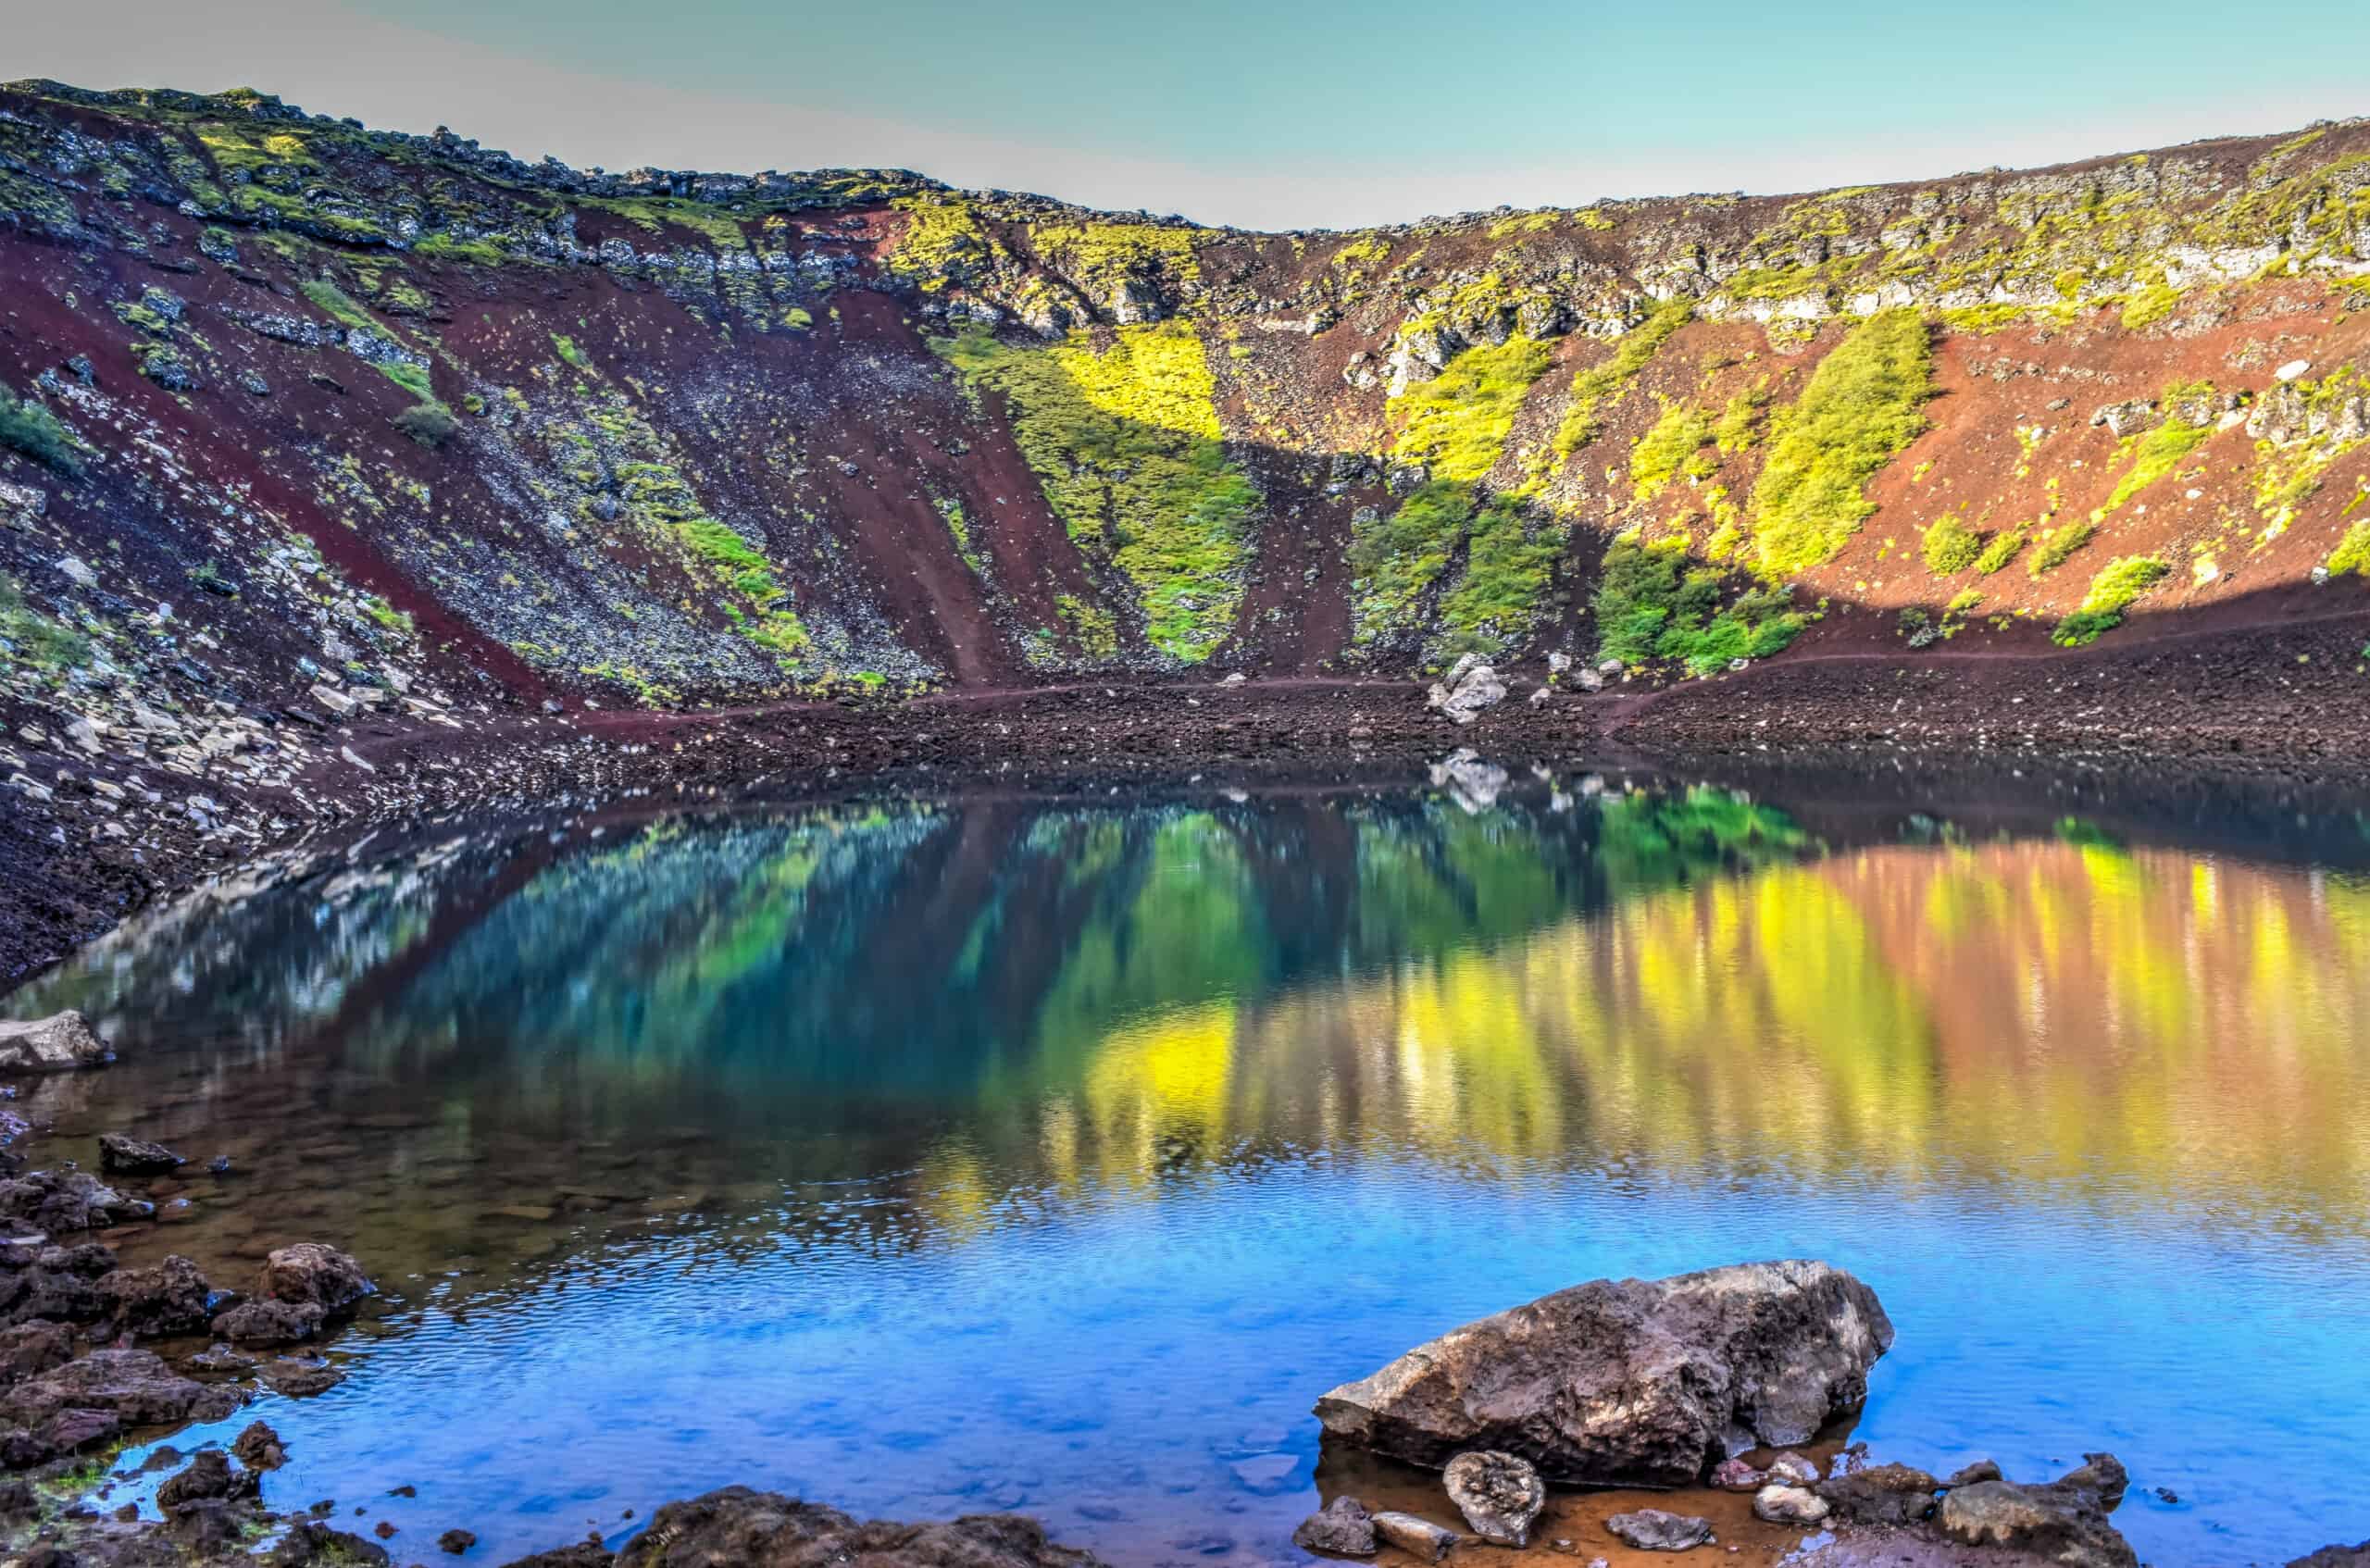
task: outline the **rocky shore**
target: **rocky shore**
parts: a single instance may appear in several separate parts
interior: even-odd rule
[[[884,701],[817,702],[683,712],[600,709],[579,703],[530,712],[459,704],[423,712],[367,707],[275,720],[231,713],[166,729],[13,703],[0,721],[0,986],[22,980],[142,906],[270,852],[386,823],[632,794],[659,801],[840,791],[860,785],[1098,789],[1145,781],[1422,779],[1463,747],[1506,769],[1617,762],[1894,771],[1904,765],[2070,771],[2152,782],[2174,773],[2301,787],[2350,787],[2370,756],[2370,610],[2359,616],[2039,656],[1878,653],[1781,660],[1700,681],[1605,674],[1561,661],[1460,671],[1430,687],[1390,679],[1209,680],[1166,685],[1082,684]]]

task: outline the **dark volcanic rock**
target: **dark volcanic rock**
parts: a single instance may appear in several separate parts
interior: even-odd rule
[[[142,1175],[160,1175],[171,1172],[187,1163],[185,1157],[161,1145],[132,1139],[125,1135],[109,1133],[100,1137],[102,1170],[113,1174]]]
[[[1711,1522],[1701,1517],[1684,1516],[1655,1509],[1643,1509],[1609,1517],[1605,1524],[1611,1534],[1635,1549],[1653,1551],[1684,1551],[1713,1539]]]
[[[277,1568],[309,1568],[316,1563],[334,1565],[338,1568],[383,1568],[391,1561],[383,1547],[361,1536],[310,1520],[294,1523],[267,1560]]]
[[[220,1419],[243,1402],[235,1389],[201,1384],[175,1374],[158,1356],[145,1350],[113,1349],[97,1350],[16,1386],[0,1398],[0,1420],[31,1426],[69,1409],[105,1410],[133,1425],[161,1424],[192,1419]]]
[[[855,1561],[872,1568],[1093,1568],[1098,1561],[1084,1552],[1050,1544],[1038,1522],[1015,1515],[978,1515],[945,1523],[913,1524],[860,1521],[831,1508],[736,1487],[663,1507],[653,1514],[646,1529],[617,1555],[620,1568],[675,1568],[694,1563],[731,1563],[737,1568],[829,1568]]]
[[[231,1444],[231,1453],[251,1470],[260,1472],[277,1469],[286,1463],[286,1452],[281,1439],[274,1428],[258,1419],[241,1431]]]
[[[2002,1470],[1995,1461],[1985,1459],[1971,1463],[1955,1472],[1943,1482],[1945,1487],[1955,1487],[2004,1478]]]
[[[1307,1550],[1344,1556],[1372,1556],[1378,1549],[1374,1524],[1366,1508],[1355,1498],[1345,1496],[1336,1499],[1318,1512],[1311,1514],[1296,1527],[1291,1537],[1294,1544]]]
[[[168,1255],[156,1264],[116,1269],[97,1280],[97,1291],[107,1306],[110,1325],[116,1333],[146,1338],[203,1332],[207,1325],[210,1286],[193,1263],[178,1255]]]
[[[1903,1525],[1923,1520],[1934,1511],[1940,1484],[1932,1475],[1901,1463],[1883,1463],[1837,1475],[1819,1485],[1817,1492],[1843,1520],[1865,1524]]]
[[[516,1560],[504,1568],[609,1568],[616,1556],[596,1541],[587,1541]]]
[[[112,1052],[94,1031],[81,1013],[70,1010],[38,1020],[0,1022],[0,1071],[19,1072],[68,1071],[104,1064],[112,1059]]]
[[[257,1496],[261,1478],[252,1471],[233,1470],[228,1455],[217,1449],[197,1453],[187,1467],[160,1485],[156,1495],[159,1508],[168,1512],[183,1503],[201,1499],[234,1500]]]
[[[2002,1547],[2046,1557],[2069,1568],[2136,1568],[2137,1554],[2106,1517],[2120,1504],[2127,1483],[2124,1468],[2111,1454],[2091,1454],[2083,1466],[2053,1483],[2027,1486],[2002,1480],[1982,1481],[1946,1492],[1937,1515],[1940,1530],[1951,1539],[1964,1545]]]
[[[477,1537],[473,1533],[464,1529],[454,1528],[444,1531],[438,1538],[439,1549],[452,1555],[463,1555],[476,1545]]]
[[[0,1331],[0,1384],[13,1384],[58,1367],[72,1357],[74,1334],[67,1325],[50,1322],[33,1321],[18,1324]]]
[[[2325,1547],[2306,1556],[2291,1561],[2286,1568],[2370,1568],[2370,1539],[2351,1547],[2336,1544]]]
[[[1600,1485],[1681,1486],[1697,1480],[1716,1454],[1807,1441],[1824,1424],[1865,1401],[1866,1371],[1890,1346],[1894,1333],[1873,1291],[1851,1276],[1819,1262],[1792,1261],[1736,1265],[1660,1280],[1592,1281],[1448,1332],[1366,1378],[1328,1392],[1315,1407],[1329,1434],[1414,1463],[1440,1466],[1463,1449],[1492,1448],[1529,1456],[1551,1480]]]
[[[16,1222],[18,1226],[50,1235],[97,1228],[129,1219],[148,1217],[154,1213],[154,1204],[126,1198],[83,1171],[40,1171],[0,1180],[0,1220]]]
[[[350,1310],[377,1289],[356,1259],[324,1244],[306,1242],[271,1251],[261,1272],[257,1295],[272,1300],[318,1306],[329,1316]]]
[[[312,1338],[324,1325],[328,1313],[317,1304],[250,1300],[212,1319],[213,1333],[240,1346],[273,1347],[294,1344]]]
[[[1528,1546],[1530,1528],[1546,1503],[1546,1488],[1534,1466],[1522,1459],[1498,1451],[1477,1450],[1456,1455],[1445,1467],[1444,1481],[1448,1495],[1471,1528],[1491,1544],[1520,1548]]]

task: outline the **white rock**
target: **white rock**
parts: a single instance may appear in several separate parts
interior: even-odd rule
[[[88,589],[96,587],[99,579],[94,569],[79,558],[69,555],[61,558],[54,564],[56,569],[77,585]]]
[[[2309,360],[2298,359],[2282,364],[2274,373],[2276,380],[2282,383],[2291,382],[2304,376],[2313,367]]]

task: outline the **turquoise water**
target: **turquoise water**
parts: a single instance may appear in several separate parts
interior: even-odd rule
[[[346,1381],[323,1396],[261,1401],[293,1453],[267,1500],[367,1505],[415,1547],[463,1523],[487,1559],[633,1529],[624,1511],[739,1481],[904,1518],[1017,1508],[1119,1563],[1290,1561],[1289,1529],[1319,1498],[1315,1396],[1453,1324],[1577,1281],[1788,1254],[1826,1257],[1872,1282],[1900,1329],[1856,1432],[1878,1453],[1942,1470],[1982,1455],[2035,1476],[2111,1448],[2136,1478],[2119,1523],[2156,1564],[2280,1561],[2370,1525],[2350,1474],[2370,1425],[2370,896],[2355,820],[2282,818],[2276,842],[2051,815],[1774,798],[1573,777],[1512,786],[1090,803],[958,797],[653,816],[621,811],[371,842],[345,861],[164,914],[94,951],[15,1006],[84,1005],[125,1056],[106,1076],[44,1088],[64,1147],[121,1126],[239,1170],[165,1188],[168,1221],[125,1251],[182,1251],[233,1282],[269,1244],[310,1236],[351,1248],[388,1288],[384,1312],[331,1348]]]

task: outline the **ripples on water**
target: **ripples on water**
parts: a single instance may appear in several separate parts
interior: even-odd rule
[[[2365,1526],[2345,1476],[2370,1431],[2370,893],[2355,820],[2289,829],[2278,861],[2147,844],[2077,819],[2014,832],[1892,812],[1793,811],[1711,789],[1578,790],[1477,802],[1421,791],[1116,805],[961,799],[566,823],[427,842],[171,910],[92,951],[11,1011],[81,1004],[119,1040],[121,1066],[38,1090],[66,1140],[124,1126],[245,1173],[166,1188],[171,1222],[123,1250],[186,1252],[226,1279],[300,1235],[350,1246],[392,1289],[389,1314],[335,1346],[349,1381],[315,1400],[266,1401],[293,1456],[270,1500],[362,1500],[420,1538],[467,1522],[494,1555],[629,1530],[622,1511],[740,1481],[898,1517],[1017,1508],[1123,1563],[1291,1557],[1283,1537],[1317,1498],[1314,1396],[1446,1326],[1578,1280],[1794,1253],[1832,1259],[1875,1284],[1901,1330],[1858,1431],[1880,1454],[1942,1469],[1987,1454],[2028,1475],[2111,1447],[2136,1475],[2121,1524],[2157,1563],[2280,1560]]]

